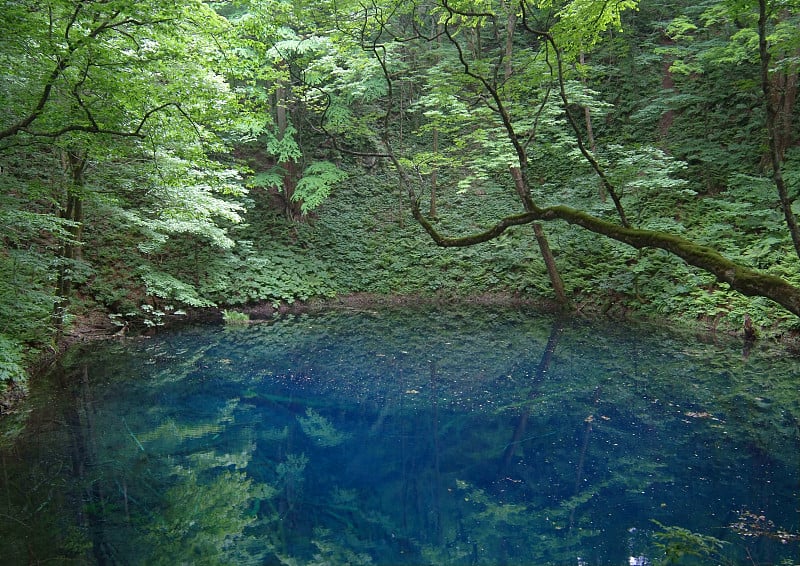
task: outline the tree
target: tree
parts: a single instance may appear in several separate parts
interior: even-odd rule
[[[729,160],[725,154],[730,146],[749,144],[752,152],[744,162],[758,159],[760,168],[773,170],[772,178],[778,193],[782,215],[795,249],[795,256],[800,250],[800,234],[792,207],[793,198],[785,185],[781,171],[788,151],[793,145],[794,110],[797,96],[797,67],[795,62],[799,44],[791,31],[797,27],[797,14],[791,3],[764,2],[720,2],[711,4],[696,14],[689,12],[674,17],[665,30],[673,45],[661,51],[672,56],[671,72],[677,77],[684,93],[689,105],[695,105],[701,97],[704,117],[692,116],[705,121],[710,128],[721,127],[719,133],[711,137],[725,152],[709,147],[694,150],[695,156],[688,156],[710,171],[709,190],[720,191],[726,183],[720,165]],[[758,118],[749,124],[754,131],[747,132],[728,111],[734,101],[737,108]],[[706,95],[710,88],[720,93],[713,99]],[[729,77],[734,71],[739,79],[733,84]],[[718,116],[720,107],[728,115],[724,118]],[[751,139],[742,139],[744,133]]]
[[[488,228],[468,236],[448,237],[422,211],[421,183],[403,171],[406,162],[395,157],[394,162],[408,191],[414,216],[440,247],[467,246],[495,239],[512,226],[559,220],[581,227],[591,232],[639,249],[653,248],[667,251],[691,265],[712,274],[717,280],[746,295],[767,297],[795,314],[800,314],[800,289],[779,276],[754,269],[745,262],[728,259],[709,245],[697,243],[681,234],[634,225],[625,213],[634,195],[621,193],[614,182],[615,166],[593,156],[584,142],[580,121],[573,116],[576,106],[587,94],[571,70],[569,63],[588,53],[601,42],[608,30],[621,28],[623,11],[636,7],[636,2],[610,3],[577,0],[561,4],[542,2],[534,5],[525,1],[516,6],[525,36],[525,48],[516,50],[518,73],[505,81],[499,80],[505,44],[496,33],[476,50],[476,36],[469,29],[500,29],[508,17],[501,4],[443,1],[431,5],[417,4],[409,11],[416,13],[432,11],[439,14],[446,41],[457,53],[458,71],[449,76],[469,101],[469,114],[461,114],[462,123],[473,133],[483,131],[482,138],[470,148],[479,150],[467,159],[461,142],[462,162],[479,163],[485,168],[492,166],[491,157],[502,154],[506,166],[519,167],[521,181],[517,187],[523,211],[501,218]],[[613,216],[595,203],[584,201],[576,206],[564,204],[569,190],[562,185],[560,195],[536,193],[531,185],[527,143],[537,131],[537,120],[543,111],[553,111],[552,101],[547,99],[550,85],[558,99],[559,115],[552,115],[547,125],[562,138],[569,132],[572,140],[564,142],[564,148],[579,154],[595,173],[613,202]],[[427,43],[433,40],[416,29],[410,37],[391,33],[392,26],[378,16],[393,12],[391,7],[364,10],[364,20],[371,18],[377,31],[371,37],[362,33],[363,42],[383,66],[388,84],[396,77],[389,61],[380,58],[389,51],[382,42],[413,41]],[[487,128],[476,128],[475,122],[496,124],[492,136],[486,136]],[[391,139],[385,138],[384,143],[388,155],[393,155]],[[531,99],[540,101],[538,105],[530,105]]]
[[[788,33],[788,41],[781,41],[787,38],[781,36],[789,29],[795,29],[799,19],[798,14],[793,14],[788,17],[783,13],[776,14],[779,19],[774,33],[768,37],[768,21],[770,17],[766,0],[758,0],[758,39],[761,82],[766,110],[766,124],[769,147],[769,161],[773,171],[772,175],[789,232],[792,238],[796,254],[800,259],[800,227],[792,206],[796,197],[790,195],[782,173],[782,166],[787,149],[792,143],[793,112],[797,96],[798,82],[798,70],[797,57],[800,52],[800,44],[795,33]],[[770,52],[768,42],[777,45],[778,59],[776,72],[770,72],[773,56]]]
[[[316,6],[291,5],[273,0],[254,0],[241,3],[237,11],[228,15],[236,30],[242,47],[238,51],[238,62],[230,74],[253,115],[246,142],[241,148],[250,156],[249,162],[256,172],[248,181],[249,186],[274,190],[281,197],[286,217],[296,222],[324,201],[334,186],[346,176],[328,155],[319,155],[312,148],[322,142],[313,116],[319,109],[318,90],[339,72],[336,44],[318,28],[324,29],[324,16]]]
[[[0,30],[5,38],[0,54],[8,70],[0,90],[4,112],[0,120],[0,151],[5,167],[2,180],[4,202],[14,208],[3,216],[3,247],[8,255],[36,254],[36,270],[28,272],[33,288],[45,294],[38,301],[55,305],[53,322],[59,333],[68,315],[68,301],[74,287],[95,277],[94,262],[106,250],[84,249],[86,238],[99,236],[101,225],[108,222],[128,253],[139,254],[138,265],[129,266],[147,285],[159,275],[147,262],[170,237],[189,234],[221,248],[233,246],[225,228],[240,220],[241,205],[233,199],[241,193],[236,171],[212,158],[227,149],[222,134],[236,129],[236,99],[218,71],[224,59],[227,23],[199,0],[166,3],[157,0],[98,2],[59,0],[52,2],[3,2]],[[35,343],[49,335],[48,323],[39,319]],[[26,342],[29,336],[3,324],[11,337]],[[18,300],[17,292],[0,293],[2,302]],[[185,291],[184,302],[207,304]],[[3,318],[10,321],[14,307],[2,307]],[[32,241],[24,241],[25,234],[36,233]]]

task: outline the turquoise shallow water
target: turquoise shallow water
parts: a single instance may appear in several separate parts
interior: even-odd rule
[[[737,343],[704,343],[648,328],[558,320],[533,312],[476,308],[456,310],[359,312],[293,317],[247,327],[189,327],[153,336],[73,350],[53,373],[33,384],[30,412],[24,431],[0,453],[0,553],[4,564],[55,563],[96,564],[491,564],[656,565],[685,551],[684,564],[797,564],[800,496],[798,360],[757,347],[746,356]]]

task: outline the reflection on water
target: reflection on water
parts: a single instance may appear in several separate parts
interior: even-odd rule
[[[791,564],[798,559],[798,422],[797,361],[756,350],[745,359],[739,350],[682,340],[644,328],[629,330],[552,320],[528,311],[476,310],[449,312],[331,314],[293,318],[246,328],[190,328],[158,336],[71,352],[64,364],[34,387],[31,414],[24,432],[0,453],[0,553],[4,563],[191,564],[495,564],[654,565],[664,563]]]

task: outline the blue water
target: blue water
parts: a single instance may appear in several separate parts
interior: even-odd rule
[[[93,564],[488,564],[657,565],[686,553],[679,564],[797,564],[800,497],[798,358],[760,346],[745,354],[737,342],[709,343],[640,326],[599,325],[516,310],[476,309],[334,313],[296,317],[245,327],[190,327],[153,336],[75,349],[51,375],[33,384],[30,410],[22,432],[0,451],[0,554],[3,564],[58,563]]]

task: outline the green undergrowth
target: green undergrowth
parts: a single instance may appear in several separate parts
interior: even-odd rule
[[[174,236],[155,254],[144,254],[136,249],[136,240],[108,242],[103,233],[90,233],[91,249],[100,251],[89,259],[96,265],[86,289],[87,309],[101,309],[134,322],[148,319],[154,310],[213,307],[228,308],[267,303],[275,307],[358,293],[385,295],[426,295],[456,299],[492,294],[513,296],[532,302],[552,303],[554,295],[531,226],[516,227],[491,242],[465,248],[438,248],[413,219],[394,173],[386,167],[366,176],[358,165],[345,166],[349,177],[337,187],[326,202],[301,222],[291,222],[281,215],[267,193],[253,192],[245,222],[229,229],[237,244],[230,249],[217,249],[187,237]],[[545,231],[573,303],[580,311],[666,320],[673,325],[699,325],[723,331],[739,332],[747,315],[766,336],[794,330],[792,319],[765,299],[746,298],[665,252],[657,250],[637,250],[560,222],[544,224]],[[465,190],[444,179],[438,196],[437,228],[446,235],[461,235],[479,231],[508,214],[520,211],[506,179],[488,179]],[[760,268],[774,262],[772,269],[780,271],[787,242],[775,240],[774,249],[750,249],[744,232],[730,236],[726,254]],[[588,182],[565,196],[565,203],[586,197],[597,186]],[[688,237],[702,238],[714,229],[702,226],[683,230]],[[716,198],[699,203],[708,210],[726,206]],[[598,214],[609,206],[598,201]]]
[[[344,165],[348,175],[324,204],[300,223],[283,218],[266,192],[253,191],[244,223],[228,228],[236,243],[231,249],[216,248],[190,236],[174,235],[155,251],[142,251],[143,234],[111,230],[104,220],[93,223],[86,229],[80,284],[71,311],[78,316],[104,311],[114,325],[160,326],[167,317],[192,308],[220,308],[232,312],[261,303],[277,307],[363,293],[384,296],[428,296],[456,300],[489,295],[508,296],[534,303],[553,304],[553,294],[531,226],[516,227],[491,242],[465,248],[438,248],[412,217],[395,175],[387,166],[367,175],[357,164]],[[797,322],[765,299],[746,298],[663,251],[634,249],[562,223],[546,223],[544,229],[575,308],[582,312],[654,319],[678,326],[697,326],[725,332],[740,332],[747,316],[765,338],[797,330]],[[24,382],[26,366],[37,349],[47,345],[53,292],[43,285],[39,293],[21,293],[47,265],[37,256],[20,255],[3,257],[0,266],[16,286],[6,287],[0,299],[4,320],[16,321],[5,336],[0,335],[0,382]],[[757,247],[748,247],[749,221],[728,200],[709,196],[686,211],[687,218],[679,227],[688,237],[724,240],[724,253],[732,258],[792,279],[785,238],[760,239]],[[435,225],[443,234],[457,236],[482,230],[503,216],[520,211],[506,179],[484,179],[466,188],[442,176]],[[590,182],[576,183],[563,202],[585,198],[597,186]],[[749,185],[749,201],[770,199],[768,185]],[[716,215],[719,221],[700,225],[695,222],[704,215]],[[598,200],[596,213],[610,215],[609,206]],[[102,208],[87,210],[87,214],[102,218]],[[731,191],[744,190],[741,178]],[[772,217],[767,225],[779,224]]]

